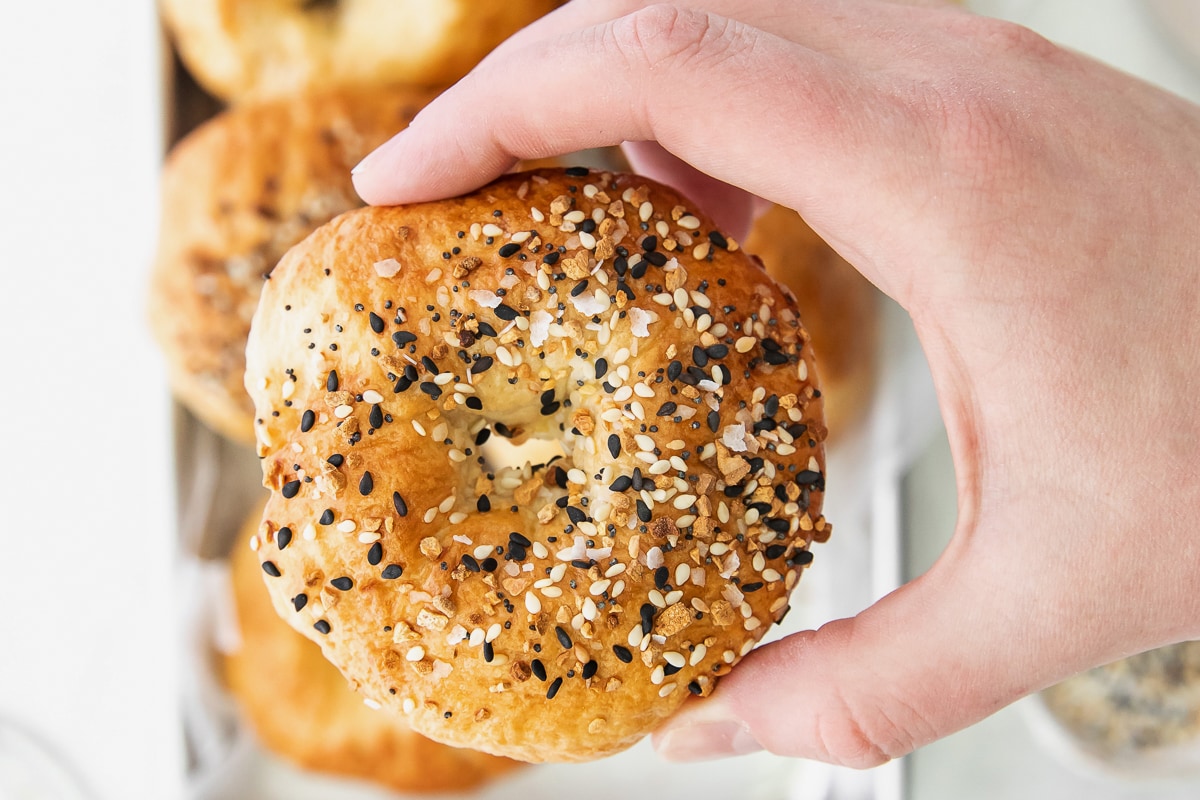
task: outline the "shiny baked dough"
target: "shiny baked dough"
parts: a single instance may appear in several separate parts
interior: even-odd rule
[[[245,719],[261,743],[272,752],[303,768],[332,775],[362,779],[408,793],[472,789],[519,766],[518,762],[434,742],[413,731],[400,717],[369,708],[341,675],[321,654],[320,648],[290,628],[274,612],[264,586],[259,560],[245,543],[255,534],[262,517],[258,509],[245,526],[230,561],[240,647],[222,657],[224,678]]]
[[[820,512],[824,483],[821,404],[807,335],[786,292],[677,193],[638,177],[570,169],[511,175],[464,197],[434,203],[348,212],[285,255],[266,288],[248,343],[247,387],[254,398],[265,485],[272,490],[257,542],[275,607],[371,698],[437,740],[530,761],[575,761],[601,757],[633,744],[693,694],[705,695],[787,610],[788,594],[811,559],[809,544],[830,532]],[[503,469],[482,462],[476,448],[490,435],[557,439],[568,456],[547,466]]]
[[[852,431],[870,403],[874,386],[878,361],[879,315],[881,296],[877,289],[820,238],[795,211],[776,205],[756,222],[745,245],[747,251],[759,257],[770,275],[793,291],[797,304],[818,356],[826,422],[833,440]]]
[[[178,144],[166,160],[162,180],[162,212],[158,251],[148,300],[151,326],[166,355],[172,388],[177,397],[209,426],[235,440],[253,442],[253,409],[243,387],[245,342],[265,277],[284,253],[320,225],[344,211],[361,205],[350,180],[350,170],[361,158],[404,126],[433,95],[423,90],[379,88],[330,92],[238,107],[207,122]]]
[[[357,84],[396,83],[442,85],[456,81],[505,38],[560,4],[561,0],[510,0],[483,2],[468,0],[161,0],[162,16],[187,67],[207,90],[227,100],[274,97],[308,89]]]

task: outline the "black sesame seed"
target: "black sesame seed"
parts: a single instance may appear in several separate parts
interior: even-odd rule
[[[629,649],[621,645],[613,645],[612,649],[618,660],[624,663],[631,663],[633,656]]]
[[[668,663],[663,667],[664,676],[669,676],[673,675],[677,673],[681,670],[681,667]]]
[[[788,363],[788,358],[785,353],[774,351],[768,351],[764,353],[764,360],[767,364],[779,366]]]
[[[719,359],[726,357],[729,351],[728,346],[724,344],[718,343],[710,346],[706,349],[707,354],[710,358]]]
[[[517,243],[510,243],[500,246],[498,253],[502,258],[508,258],[516,254],[520,249],[520,245]]]
[[[295,497],[298,493],[301,485],[301,480],[297,479],[285,483],[281,488],[281,492],[284,498],[290,499]]]
[[[677,380],[682,372],[682,364],[679,360],[674,360],[667,366],[667,377],[673,381]]]
[[[261,566],[263,571],[268,575],[272,577],[280,577],[281,573],[278,567],[272,561],[264,561]]]
[[[383,426],[384,420],[381,406],[378,404],[374,404],[371,408],[368,420],[371,427],[377,429]]]
[[[484,494],[478,497],[477,502],[477,511],[484,513],[491,511],[491,504],[488,495]]]
[[[632,487],[632,479],[628,476],[619,476],[609,487],[611,491],[621,493]]]
[[[526,537],[518,532],[514,531],[515,532],[510,532],[509,536],[510,544],[514,543],[522,547],[527,548],[531,546],[531,541]]]
[[[581,671],[582,678],[585,680],[592,678],[596,673],[598,669],[598,664],[596,660],[592,659],[587,662],[583,667]]]
[[[687,686],[688,691],[692,694],[698,696],[702,694],[702,689],[698,682],[693,680],[694,681],[689,682]]]
[[[712,410],[707,416],[707,425],[714,434],[718,431],[720,424],[720,417],[718,411]]]
[[[821,479],[821,473],[816,471],[806,469],[798,473],[794,480],[798,485],[810,485],[818,483]]]
[[[566,509],[567,514],[572,523],[578,524],[586,520],[587,516],[585,512],[577,507],[568,505]]]
[[[786,533],[790,526],[789,520],[780,518],[770,518],[764,521],[766,525],[769,529],[779,533]]]
[[[492,367],[494,363],[494,359],[490,356],[483,356],[471,365],[469,372],[476,375],[484,373]]]
[[[590,174],[588,167],[576,166],[564,168],[565,175],[572,177],[586,177]]]
[[[292,601],[295,611],[298,612],[305,608],[309,599],[306,594],[302,593],[294,597]]]
[[[492,642],[484,641],[482,649],[484,661],[489,663],[493,661],[494,653]]]
[[[658,267],[664,267],[668,259],[666,254],[658,251],[644,253],[644,257],[646,261]]]
[[[785,554],[787,548],[786,545],[778,544],[772,544],[767,547],[765,551],[765,557],[769,559],[777,559],[781,557]]]
[[[313,624],[313,628],[322,634],[329,634],[331,630],[330,623],[325,620],[320,620]]]
[[[359,490],[361,495],[366,496],[370,495],[374,487],[372,474],[368,471],[365,471],[362,476],[359,483]]]
[[[533,659],[530,664],[531,671],[535,677],[542,681],[547,680],[547,674],[543,663],[538,659]]]
[[[394,332],[391,338],[399,348],[416,341],[417,337],[414,333],[406,331],[399,331],[395,333]]]
[[[551,252],[543,257],[542,261],[546,264],[552,266],[558,262],[560,258],[560,254],[557,252]]]
[[[467,397],[464,402],[464,405],[468,408],[477,411],[481,411],[483,408],[482,400],[477,396],[472,395]]]
[[[655,251],[658,245],[657,237],[653,236],[647,236],[642,241],[641,245],[644,251],[649,252]]]
[[[722,249],[728,249],[728,241],[722,234],[716,231],[713,231],[708,234],[708,239],[713,245]]]
[[[349,577],[343,576],[331,580],[331,585],[342,591],[348,591],[353,588],[353,580]]]
[[[645,502],[640,498],[636,500],[637,514],[640,521],[646,523],[651,522],[651,513]]]
[[[495,315],[500,319],[507,322],[516,319],[518,312],[508,305],[502,303],[494,309]]]
[[[402,497],[399,492],[393,492],[392,498],[395,509],[400,517],[406,517],[408,513],[408,508],[405,501]]]
[[[480,566],[477,560],[471,554],[463,554],[461,561],[463,565],[470,571],[476,573],[480,572]]]
[[[694,346],[692,352],[692,358],[697,367],[703,368],[707,366],[709,359],[708,355],[704,349],[698,346]]]
[[[558,641],[564,649],[570,649],[572,646],[572,642],[566,631],[560,626],[556,626],[555,633]]]
[[[325,509],[319,520],[319,524],[327,526],[332,524],[334,521],[334,514],[332,509]]]
[[[300,428],[301,432],[307,432],[311,430],[315,423],[315,413],[311,410],[306,410],[302,416]]]
[[[382,334],[385,326],[384,320],[380,316],[373,312],[369,312],[369,320],[372,330],[377,334]]]
[[[669,401],[660,406],[655,415],[661,417],[671,416],[675,414],[677,410],[677,403]]]
[[[748,583],[742,584],[740,588],[743,593],[751,593],[756,592],[762,589],[765,583],[761,582],[752,582]]]
[[[373,566],[377,566],[381,562],[383,554],[382,544],[379,542],[374,542],[370,548],[367,555],[368,563]]]
[[[381,577],[386,580],[393,580],[399,578],[403,573],[403,569],[401,565],[396,564],[392,564],[385,567],[381,574]]]
[[[546,699],[553,699],[558,692],[562,684],[563,680],[561,676],[559,676],[550,685],[546,693]]]
[[[670,571],[668,567],[664,566],[659,566],[654,573],[654,582],[657,589],[662,590],[666,588],[670,577]]]
[[[293,537],[293,533],[289,527],[281,527],[276,533],[275,539],[278,549],[281,550],[285,549],[290,543]]]
[[[802,566],[810,564],[813,560],[813,552],[806,550],[800,550],[794,554],[791,560],[794,564]]]
[[[420,391],[426,394],[436,401],[442,395],[442,389],[435,383],[426,381],[419,384]]]
[[[337,391],[339,387],[339,379],[336,370],[331,370],[328,375],[326,385],[327,391],[332,392]]]
[[[485,427],[480,430],[476,436],[474,442],[477,447],[485,443],[491,437],[491,429]]]
[[[619,457],[621,450],[621,440],[619,435],[615,434],[610,434],[607,440],[607,445],[611,456],[615,459]]]
[[[648,603],[641,605],[640,612],[641,626],[644,635],[651,632],[653,628],[653,624],[655,613],[655,605]]]

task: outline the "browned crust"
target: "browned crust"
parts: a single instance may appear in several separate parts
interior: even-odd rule
[[[672,191],[635,176],[549,170],[510,176],[467,196],[438,203],[350,212],[319,230],[285,257],[270,279],[248,345],[247,386],[255,400],[265,484],[272,490],[258,542],[276,609],[370,696],[434,739],[531,761],[573,761],[599,757],[631,745],[678,707],[689,692],[706,694],[786,610],[788,593],[809,561],[808,545],[830,533],[820,511],[824,477],[822,413],[810,346],[791,300],[752,260]],[[559,438],[574,458],[536,472],[489,477],[474,449],[479,429],[500,422],[514,435]],[[295,535],[281,551],[276,533],[286,525]],[[643,476],[640,492],[626,484],[636,467]],[[309,601],[298,613],[292,600],[302,593]]]

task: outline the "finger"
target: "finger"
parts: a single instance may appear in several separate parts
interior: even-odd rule
[[[443,95],[406,129],[357,168],[355,186],[366,201],[377,204],[416,202],[462,193],[501,174],[520,158],[537,158],[633,140],[654,140],[710,176],[796,209],[856,179],[882,193],[877,163],[890,159],[904,131],[886,120],[873,119],[891,110],[884,96],[863,76],[820,54],[738,22],[707,14],[656,6],[607,24],[534,45],[489,62]],[[762,106],[765,96],[802,111],[786,117]],[[787,170],[763,157],[763,153],[788,153]],[[720,98],[718,108],[703,102],[707,97]]]
[[[1117,656],[1115,636],[1108,642],[1104,631],[1067,626],[1055,603],[1073,604],[1070,599],[1019,591],[1013,587],[1047,585],[1034,576],[1024,585],[999,569],[975,569],[961,562],[952,567],[944,565],[887,597],[856,618],[838,621],[757,649],[725,676],[712,698],[691,702],[655,734],[656,749],[670,760],[694,760],[742,754],[759,749],[861,768],[878,765],[976,722],[1017,699],[1092,664],[1099,650],[1109,646]]]
[[[677,9],[709,13],[737,20],[810,48],[847,55],[852,53],[869,58],[873,64],[892,59],[894,55],[887,43],[909,38],[897,37],[898,32],[914,24],[914,8],[964,11],[941,0],[858,0],[851,7],[843,0],[667,0],[663,4]],[[513,35],[494,51],[501,54],[578,30],[608,23],[651,6],[651,0],[577,0],[558,9]],[[916,25],[928,25],[925,20],[917,20]]]
[[[654,142],[633,142],[626,144],[623,148],[633,170],[673,188],[694,202],[715,221],[719,229],[739,240],[745,240],[755,220],[770,207],[770,203],[733,185],[715,179],[695,169]]]

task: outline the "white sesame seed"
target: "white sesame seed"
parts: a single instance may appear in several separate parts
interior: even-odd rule
[[[433,380],[436,385],[443,386],[455,380],[455,376],[449,372],[443,372],[435,376]]]
[[[663,292],[655,295],[651,298],[653,302],[662,306],[669,306],[675,301],[670,293]]]
[[[580,209],[576,209],[569,212],[563,216],[564,221],[573,223],[574,224],[578,224],[584,221],[587,217],[585,212]]]
[[[437,510],[436,506],[431,508],[427,509],[423,516],[423,521],[426,523],[431,523],[437,514]]]
[[[438,509],[441,513],[448,513],[453,507],[456,501],[456,495],[452,494],[446,498],[439,504]]]
[[[661,665],[657,665],[651,673],[650,679],[652,684],[659,685],[663,682],[665,675],[664,667]]]
[[[644,383],[639,382],[633,385],[634,393],[643,398],[650,398],[654,397],[654,390]]]
[[[645,222],[649,220],[653,214],[653,205],[648,201],[644,201],[639,208],[638,213],[640,221]]]
[[[466,461],[468,457],[460,450],[453,448],[448,451],[448,457],[450,461],[457,463],[461,463]]]
[[[344,419],[350,415],[353,411],[353,408],[347,404],[338,405],[334,410],[334,416],[339,419]]]
[[[527,591],[525,595],[525,607],[530,614],[538,614],[541,610],[541,600],[531,591]]]
[[[627,644],[632,648],[638,647],[643,638],[643,632],[640,622],[631,629],[627,637]]]
[[[545,215],[540,210],[535,207],[530,207],[530,215],[535,222],[543,222],[545,219]]]
[[[477,647],[484,643],[485,635],[485,631],[481,628],[476,628],[471,631],[468,641],[470,646]]]
[[[488,223],[482,226],[482,232],[485,236],[492,237],[503,235],[503,229],[493,223]]]
[[[729,551],[729,547],[726,543],[720,542],[714,542],[709,548],[710,554],[718,556],[725,554]]]
[[[353,533],[357,527],[356,521],[347,519],[340,522],[337,526],[337,531],[348,534]]]
[[[541,590],[541,593],[548,598],[557,598],[562,596],[562,589],[556,586],[551,586]]]
[[[781,580],[783,576],[779,572],[772,568],[767,568],[761,571],[762,578],[769,582],[775,582]]]
[[[492,545],[480,545],[475,548],[472,553],[475,559],[482,560],[490,556],[492,549]]]
[[[589,593],[593,596],[598,596],[603,594],[608,589],[611,584],[611,581],[607,579],[602,579],[592,583],[589,589]]]
[[[576,468],[574,468],[567,471],[567,480],[572,483],[580,485],[587,485],[587,477],[583,470]]]
[[[670,606],[679,602],[682,598],[683,592],[680,590],[673,590],[666,595],[664,599],[667,605]]]
[[[666,608],[667,604],[665,599],[661,592],[656,589],[652,589],[648,591],[647,596],[650,602],[658,608]]]
[[[668,651],[663,653],[663,656],[667,663],[680,669],[686,665],[686,659],[682,654],[674,651]]]
[[[457,525],[465,521],[469,515],[464,512],[455,512],[448,516],[449,523]]]
[[[502,626],[498,623],[493,623],[488,629],[485,638],[485,642],[492,642],[499,636],[502,631]]]
[[[546,559],[549,554],[548,550],[545,545],[538,541],[534,541],[532,548],[533,552],[536,558],[541,559]]]
[[[424,648],[419,645],[413,647],[408,650],[405,656],[406,660],[410,662],[414,662],[422,660],[425,654]]]
[[[619,597],[623,592],[626,586],[624,580],[617,580],[613,585],[609,593],[610,597],[615,598]]]
[[[685,510],[695,503],[697,499],[695,495],[689,494],[683,494],[675,497],[671,505],[678,510]]]
[[[376,404],[382,402],[384,398],[380,393],[374,390],[368,390],[363,393],[363,400],[369,403]]]
[[[360,543],[367,544],[372,544],[382,538],[378,532],[364,532],[359,535],[358,539]]]
[[[316,531],[314,526],[310,523],[304,527],[302,534],[303,539],[311,541],[316,539]]]
[[[549,573],[549,579],[553,584],[561,581],[564,576],[568,565],[565,563],[561,563],[554,566]]]
[[[688,214],[680,218],[677,223],[680,227],[689,230],[697,230],[700,226],[700,222],[698,218],[693,215]]]
[[[702,643],[698,643],[694,648],[688,662],[690,666],[696,666],[702,661],[707,651],[707,647]]]
[[[691,571],[690,565],[685,562],[681,562],[676,568],[675,573],[675,585],[682,585],[686,583],[690,577]]]
[[[664,474],[671,469],[670,461],[664,459],[660,459],[650,466],[649,471],[650,474],[659,475]]]
[[[414,419],[410,421],[413,427],[418,434],[422,436],[426,436],[427,432],[421,423],[418,420]]]

